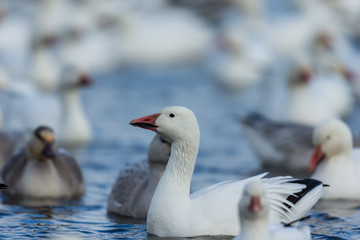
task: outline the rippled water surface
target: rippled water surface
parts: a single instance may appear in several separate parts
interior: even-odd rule
[[[199,68],[179,68],[156,70],[136,69],[96,75],[97,82],[92,88],[85,91],[83,95],[85,106],[95,132],[95,138],[89,146],[77,153],[87,184],[87,193],[81,200],[62,203],[46,203],[47,207],[25,207],[4,198],[0,208],[1,239],[51,238],[61,236],[73,236],[83,239],[159,239],[146,234],[145,220],[118,217],[107,214],[106,207],[107,196],[120,169],[127,163],[140,160],[146,156],[148,146],[154,134],[153,132],[129,126],[129,120],[160,111],[163,107],[171,105],[182,105],[191,108],[198,117],[201,133],[200,150],[191,187],[195,190],[204,186],[221,181],[243,178],[261,170],[259,163],[253,154],[242,134],[237,118],[241,114],[253,108],[258,107],[262,89],[250,90],[241,94],[230,94],[222,90],[211,78],[209,74]],[[360,216],[359,203],[345,202],[328,202],[319,204],[311,211],[312,217],[308,222],[311,226],[314,239],[360,239]],[[231,237],[200,237],[191,239],[231,239]],[[355,128],[359,114],[355,114],[350,121]]]

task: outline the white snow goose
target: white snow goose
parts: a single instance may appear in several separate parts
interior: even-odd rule
[[[246,184],[243,195],[239,203],[239,214],[241,225],[241,229],[243,229],[239,235],[232,240],[286,240],[290,239],[295,240],[311,240],[311,232],[309,226],[296,227],[292,227],[291,224],[276,224],[270,225],[268,219],[271,204],[268,199],[266,191],[260,182],[255,182]]]
[[[302,176],[309,176],[308,170],[309,160],[313,154],[314,148],[312,142],[312,138],[314,127],[304,124],[287,121],[276,121],[256,112],[251,112],[241,117],[240,120],[243,131],[255,153],[262,163],[265,168],[282,174],[291,172],[291,174]],[[360,139],[354,136],[353,140],[354,146],[360,146]]]
[[[318,200],[323,194],[323,187],[321,182],[313,180],[309,183],[296,180],[291,177],[278,177],[266,179],[262,179],[266,174],[262,174],[240,181],[223,182],[197,191],[190,194],[190,184],[198,151],[200,139],[199,127],[195,116],[192,111],[184,107],[175,106],[165,108],[159,113],[132,120],[131,125],[155,131],[173,144],[168,164],[153,196],[147,218],[147,233],[163,237],[187,237],[205,235],[238,235],[240,231],[240,226],[236,212],[238,202],[241,197],[244,186],[248,183],[254,181],[261,181],[268,193],[272,207],[270,217],[270,222],[290,221],[303,216]]]
[[[331,186],[325,191],[324,199],[337,199],[360,200],[360,187],[358,183],[360,180],[360,152],[358,148],[353,149],[352,135],[348,126],[343,122],[337,119],[332,119],[324,122],[315,128],[313,136],[313,144],[315,145],[315,149],[309,165],[309,170],[314,171],[312,178],[324,181]]]

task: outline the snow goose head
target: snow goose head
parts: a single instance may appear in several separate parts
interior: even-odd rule
[[[62,70],[61,87],[60,89],[77,89],[77,88],[86,86],[90,86],[93,82],[92,78],[84,72],[70,65],[68,65]]]
[[[250,220],[260,219],[267,218],[268,213],[270,208],[267,200],[265,191],[261,183],[259,182],[252,182],[245,186],[243,195],[239,203],[239,213],[240,219],[245,220],[245,219]]]
[[[196,139],[200,139],[200,134],[197,120],[193,112],[187,108],[178,106],[173,106],[171,107],[166,107],[159,113],[132,120],[130,123],[131,125],[142,128],[151,130],[156,132],[166,139],[171,142],[178,142]]]
[[[334,156],[349,153],[353,147],[352,136],[351,132],[349,128],[346,124],[341,121],[337,119],[331,119],[324,122],[315,128],[313,135],[313,142],[315,149],[311,161],[309,165],[309,170],[313,171],[320,162],[326,158],[327,160]]]

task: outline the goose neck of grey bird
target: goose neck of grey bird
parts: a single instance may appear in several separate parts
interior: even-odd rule
[[[265,218],[252,219],[250,220],[243,217],[241,217],[241,239],[255,239],[270,240],[270,236],[268,224],[268,218],[264,217]]]
[[[157,186],[166,168],[166,164],[162,162],[149,162],[149,179],[148,188],[155,190]]]

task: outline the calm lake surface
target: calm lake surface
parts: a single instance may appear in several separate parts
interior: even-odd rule
[[[259,163],[242,134],[240,125],[237,120],[238,116],[260,106],[261,87],[241,93],[229,93],[221,89],[208,72],[199,67],[184,67],[152,70],[146,69],[134,69],[94,75],[96,82],[91,88],[84,91],[83,96],[85,107],[95,132],[93,142],[86,148],[76,153],[82,168],[87,184],[86,194],[81,200],[65,202],[58,204],[53,203],[40,207],[28,207],[9,201],[4,196],[0,209],[0,239],[52,238],[73,236],[82,239],[160,239],[146,234],[145,220],[123,218],[107,214],[106,207],[107,198],[112,184],[121,168],[127,163],[138,161],[146,157],[148,145],[155,133],[130,126],[130,120],[160,111],[164,106],[181,105],[192,109],[198,118],[201,132],[200,150],[192,183],[193,190],[221,181],[240,179],[262,171]],[[311,211],[312,218],[306,222],[312,227],[313,239],[360,239],[360,203],[348,202],[321,202]],[[360,115],[358,108],[350,119],[351,127],[356,130]],[[190,239],[231,239],[231,237],[218,236],[220,237],[199,237]]]

